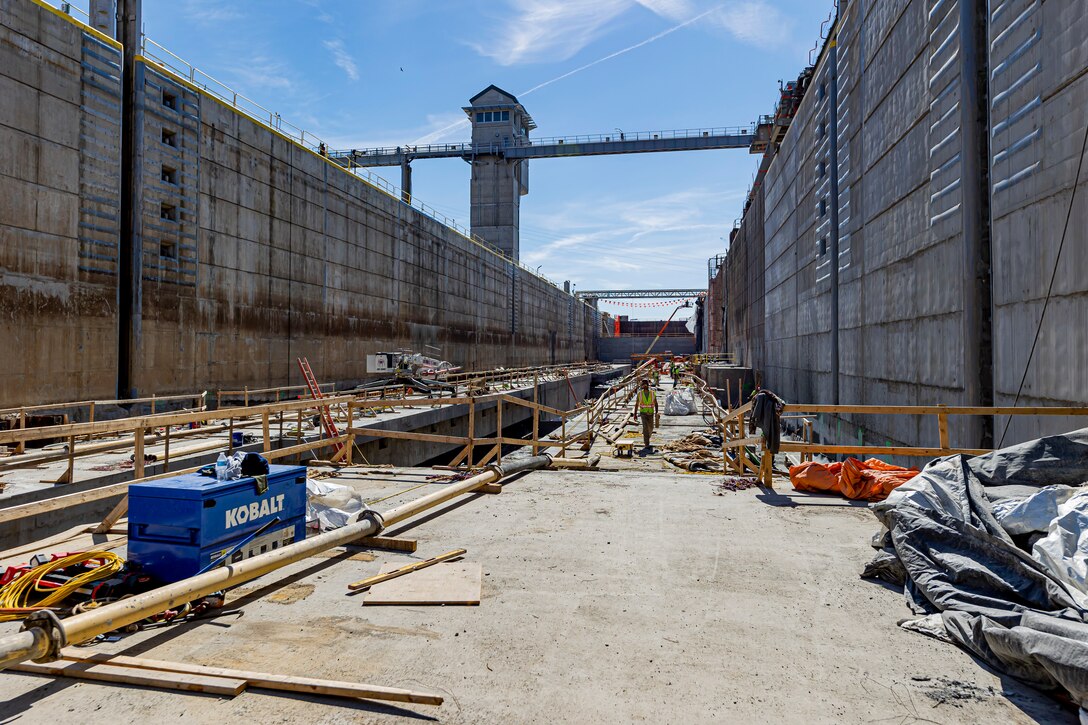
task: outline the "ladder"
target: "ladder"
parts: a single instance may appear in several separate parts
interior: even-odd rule
[[[324,397],[314,376],[307,358],[299,357],[297,361],[307,386],[314,399],[320,399]],[[326,438],[339,438],[340,434],[328,406],[323,406],[319,408],[322,427]],[[333,447],[338,457],[345,447],[342,443],[335,443]]]

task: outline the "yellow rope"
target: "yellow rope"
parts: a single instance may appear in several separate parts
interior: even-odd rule
[[[78,589],[93,582],[109,578],[123,568],[124,560],[113,552],[99,551],[89,551],[72,554],[38,566],[21,575],[0,589],[0,610],[11,610],[49,607],[61,602]],[[93,560],[100,561],[99,566],[76,575],[60,586],[42,585],[43,578],[54,571]],[[29,612],[0,614],[0,622],[24,618]],[[45,595],[35,601],[31,601],[32,595]]]

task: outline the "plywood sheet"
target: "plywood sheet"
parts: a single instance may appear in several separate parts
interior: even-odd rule
[[[481,599],[482,579],[482,568],[480,563],[452,562],[443,562],[373,586],[364,597],[364,605],[478,605]],[[384,564],[380,573],[392,572],[401,567],[402,563]]]

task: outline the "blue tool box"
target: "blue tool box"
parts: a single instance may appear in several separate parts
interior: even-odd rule
[[[271,465],[267,479],[248,477],[222,481],[195,473],[131,485],[128,492],[128,560],[160,582],[168,583],[192,576],[244,542],[224,563],[229,564],[305,539],[306,502],[306,467]],[[245,540],[278,517],[277,521],[249,541]]]

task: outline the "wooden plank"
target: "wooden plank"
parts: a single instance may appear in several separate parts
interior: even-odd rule
[[[544,405],[534,401],[529,401],[513,396],[504,393],[501,397],[503,401],[559,416],[566,416],[568,412]]]
[[[412,552],[416,551],[418,542],[416,540],[377,536],[368,536],[356,540],[350,543],[356,546],[389,550]]]
[[[430,442],[459,444],[463,445],[467,443],[469,439],[464,437],[412,432],[363,427],[357,428],[348,428],[348,432],[358,437],[389,438]]]
[[[503,489],[502,485],[495,483],[489,483],[481,486],[473,491],[473,493],[494,494],[500,494]]]
[[[210,411],[159,414],[88,423],[68,423],[60,425],[0,431],[0,445],[45,438],[63,438],[71,435],[76,436],[133,431],[139,428],[156,428],[168,425],[182,425],[190,423],[256,416],[265,411],[272,413],[284,410],[297,410],[314,409],[320,406],[312,400],[294,401],[257,406],[226,408]],[[349,395],[322,399],[320,405],[344,403],[355,398]]]
[[[864,446],[809,444],[788,441],[781,441],[780,450],[786,452],[843,453],[854,453],[872,455],[896,455],[926,457],[936,457],[954,454],[981,455],[992,452],[988,449],[975,449],[953,448],[949,449],[893,446]]]
[[[479,605],[482,594],[482,566],[478,563],[457,562],[442,564],[419,572],[413,576],[400,578],[375,585],[366,595],[363,602],[364,606],[393,605],[409,606],[414,605]],[[396,564],[386,564],[382,570],[395,568]]]
[[[948,417],[944,414],[938,415],[939,437],[939,444],[942,450],[949,450],[950,446],[948,426]]]
[[[0,509],[0,524],[5,522],[60,509],[125,493],[131,483],[155,480],[170,476],[196,472],[204,466],[197,466],[147,477],[138,481],[127,481],[92,489],[87,491],[69,494],[26,504]],[[273,460],[305,451],[318,449],[329,446],[336,442],[347,441],[347,435],[338,438],[324,439],[272,451],[265,457]]]
[[[387,571],[381,572],[377,575],[351,583],[347,587],[352,590],[357,590],[365,588],[427,568],[451,559],[459,557],[466,553],[466,549],[461,548],[453,550],[431,558]]]
[[[1050,407],[1046,406],[1004,407],[936,406],[889,406],[867,405],[820,405],[786,404],[782,412],[819,413],[894,414],[921,415],[1056,415],[1071,416],[1088,415],[1088,407]]]
[[[361,698],[432,705],[441,705],[443,700],[441,696],[395,688],[338,681],[240,670],[101,653],[87,655],[71,649],[64,649],[61,656],[67,660],[81,662],[108,663],[117,669],[125,668],[129,671],[162,672],[174,675],[204,676],[218,678],[236,679],[252,687],[309,694],[356,698]],[[104,666],[96,663],[96,667]]]
[[[151,670],[138,671],[131,668],[84,661],[63,660],[46,664],[24,663],[13,665],[9,669],[26,673],[60,676],[130,685],[222,695],[233,697],[241,693],[247,685],[244,679]]]

